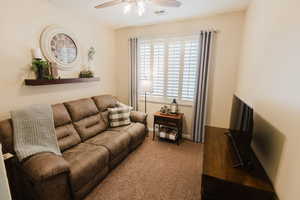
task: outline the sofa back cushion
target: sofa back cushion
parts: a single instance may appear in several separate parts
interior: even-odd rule
[[[72,147],[82,142],[79,136],[72,123],[71,118],[64,104],[57,104],[52,106],[55,128],[58,141],[58,144],[61,150],[62,151],[63,151]]]
[[[2,144],[3,149],[3,153],[14,153],[13,142],[13,128],[12,121],[11,119],[7,119],[0,122],[0,141]]]
[[[63,104],[67,107],[73,121],[74,122],[76,122],[82,119],[96,114],[99,113],[99,112],[93,100],[89,98],[85,98],[87,99],[83,99],[67,102]]]
[[[65,106],[63,106],[65,105],[61,103],[59,104],[52,105],[53,113],[54,123],[55,127],[56,127],[71,123],[72,121],[70,116]]]
[[[106,125],[106,127],[109,127],[109,111],[107,110],[108,111],[100,112],[102,118]]]
[[[94,101],[97,107],[100,112],[104,112],[108,109],[106,108],[113,108],[118,106],[117,101],[117,99],[111,95],[102,95],[93,97],[92,98]]]
[[[65,104],[70,114],[73,121],[73,123],[82,140],[84,141],[106,130],[107,126],[93,100],[91,99],[83,99],[75,101],[67,102]]]

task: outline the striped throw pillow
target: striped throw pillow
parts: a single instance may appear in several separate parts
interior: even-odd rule
[[[125,106],[121,106],[123,107],[109,108],[108,109],[109,113],[109,117],[110,127],[117,127],[125,125],[129,125],[131,123],[130,118],[131,107]]]

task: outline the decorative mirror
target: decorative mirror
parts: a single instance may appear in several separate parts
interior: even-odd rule
[[[75,36],[62,27],[54,25],[47,27],[44,31],[41,36],[41,48],[46,59],[51,62],[56,63],[58,68],[61,70],[72,70],[78,66],[80,62],[80,51],[79,44],[77,41]]]

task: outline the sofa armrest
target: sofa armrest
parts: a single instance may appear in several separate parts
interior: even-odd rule
[[[27,159],[22,163],[22,169],[25,174],[32,180],[35,182],[43,181],[47,179],[63,173],[69,173],[70,171],[70,166],[68,162],[61,156],[57,155],[53,153],[41,153],[34,155]]]
[[[135,122],[139,122],[145,124],[147,123],[147,114],[143,112],[137,111],[131,111],[130,116],[131,121]]]

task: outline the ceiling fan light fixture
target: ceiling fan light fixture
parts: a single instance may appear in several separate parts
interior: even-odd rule
[[[138,0],[137,3],[137,11],[139,16],[142,16],[145,12],[145,4],[144,0]]]
[[[145,14],[145,9],[138,8],[138,14],[139,16],[143,16],[144,12]]]
[[[159,16],[168,14],[167,13],[167,11],[165,10],[158,10],[153,13]]]
[[[130,12],[132,8],[132,4],[131,3],[127,3],[124,7],[123,11],[125,15],[126,14]]]

